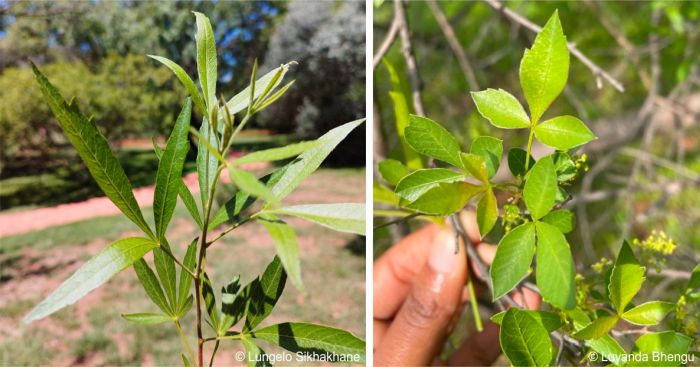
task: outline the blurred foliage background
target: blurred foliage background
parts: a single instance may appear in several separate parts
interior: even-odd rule
[[[683,286],[689,272],[700,260],[700,66],[700,3],[691,1],[647,1],[641,2],[555,1],[551,2],[509,1],[504,6],[541,26],[557,8],[567,38],[585,55],[624,86],[623,93],[595,75],[572,54],[568,86],[552,105],[550,116],[570,114],[581,118],[600,138],[582,150],[588,157],[588,172],[568,189],[574,198],[565,205],[577,213],[577,230],[568,236],[580,271],[584,272],[603,256],[610,258],[618,249],[623,238],[644,240],[655,230],[665,232],[677,246],[674,254],[651,251],[650,265],[665,263],[664,268],[678,271],[650,272],[655,281],[648,291],[660,293]],[[462,2],[402,2],[412,47],[408,51],[415,58],[417,83],[413,83],[404,53],[406,45],[399,34],[374,70],[375,163],[386,158],[405,160],[397,135],[395,105],[388,93],[392,91],[401,93],[411,112],[416,112],[411,89],[419,90],[426,116],[444,125],[456,135],[466,151],[474,137],[486,134],[504,139],[505,149],[525,146],[527,131],[497,130],[478,115],[468,92],[492,88],[504,88],[525,103],[518,79],[519,63],[525,49],[532,44],[536,33],[502,14],[497,1]],[[396,14],[396,2],[377,1],[374,16],[374,51],[380,50]],[[414,220],[407,224],[389,226],[375,232],[375,257],[400,238],[422,224]],[[465,56],[467,67],[460,63],[445,28],[451,28],[454,40]],[[534,147],[536,157],[552,150]],[[393,84],[387,64],[397,70]],[[504,232],[496,230],[490,238],[493,243]],[[445,16],[447,27],[438,24],[440,13]],[[375,217],[375,225],[394,218]],[[381,204],[375,204],[376,209],[388,209]],[[387,185],[378,177],[378,184]],[[500,175],[506,181],[509,175]]]
[[[75,97],[84,112],[90,115],[116,149],[127,139],[148,138],[166,134],[172,125],[186,92],[169,70],[145,55],[150,54],[166,56],[179,64],[196,79],[193,10],[209,15],[213,24],[219,56],[218,88],[227,100],[247,85],[254,59],[258,58],[263,73],[291,60],[298,62],[287,75],[298,81],[285,98],[250,122],[248,127],[268,130],[254,142],[271,147],[292,140],[316,138],[335,126],[364,116],[364,59],[365,41],[364,4],[358,2],[182,1],[61,1],[0,1],[0,175],[0,200],[3,209],[19,205],[76,200],[96,194],[96,187],[89,179],[42,98],[29,67],[29,59],[38,64],[67,98]],[[357,129],[329,159],[328,164],[360,167],[364,162],[364,129]],[[152,164],[150,155],[124,154],[139,167],[126,168],[130,177]],[[35,195],[47,189],[66,192],[77,191],[76,195]],[[136,177],[136,186],[151,183],[149,176],[142,180]],[[193,125],[201,121],[200,116],[193,116]],[[251,148],[245,143],[240,149]]]

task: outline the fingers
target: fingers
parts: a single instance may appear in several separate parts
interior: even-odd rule
[[[489,366],[493,364],[499,356],[501,352],[499,344],[499,327],[494,323],[489,321],[484,323],[484,328],[482,332],[471,334],[454,354],[449,358],[448,365],[455,366]]]
[[[393,246],[374,263],[373,288],[373,310],[375,319],[385,320],[393,318],[406,297],[417,275],[425,265],[428,254],[437,234],[441,230],[437,224],[431,224],[406,237]]]
[[[443,230],[438,233],[429,249],[427,259],[419,273],[413,275],[413,283],[391,324],[384,334],[375,352],[375,366],[428,365],[441,348],[450,327],[458,316],[461,303],[462,290],[467,277],[464,247],[460,248],[459,253],[454,253],[455,236],[451,230]],[[384,295],[375,291],[375,305],[382,302]]]

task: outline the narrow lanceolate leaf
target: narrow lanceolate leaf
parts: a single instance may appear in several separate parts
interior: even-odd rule
[[[200,193],[203,208],[206,208],[209,193],[215,181],[217,168],[219,163],[218,159],[214,153],[210,152],[206,144],[201,141],[198,144],[198,152],[196,160]],[[199,137],[208,142],[209,146],[215,149],[218,149],[218,140],[215,135],[210,126],[208,119],[204,117],[199,132]]]
[[[249,163],[260,162],[270,162],[294,157],[317,145],[318,141],[304,141],[298,143],[292,144],[282,147],[267,149],[253,152],[235,160],[231,163],[235,166],[238,166]]]
[[[690,278],[686,287],[687,290],[692,290],[696,288],[700,288],[700,264],[699,264],[695,266],[695,267],[691,273],[691,274]]]
[[[178,194],[184,204],[190,215],[195,221],[200,229],[202,228],[202,220],[195,200],[192,194],[187,186],[184,182],[181,177],[178,180]],[[159,147],[153,138],[153,143],[154,151],[158,159],[161,160],[164,150]]]
[[[50,83],[34,64],[32,64],[33,71],[41,89],[60,125],[86,165],[91,175],[101,189],[124,214],[148,235],[152,237],[153,233],[144,219],[132,191],[131,184],[119,162],[110,149],[109,145],[94,123],[90,121],[80,111],[75,101],[67,103],[56,88]]]
[[[340,126],[333,129],[317,139],[318,145],[305,151],[299,157],[296,161],[289,165],[284,173],[277,183],[272,188],[272,192],[278,200],[281,200],[294,190],[302,181],[317,169],[323,161],[348,134],[358,126],[366,119],[360,119]]]
[[[547,311],[535,310],[523,310],[520,312],[525,312],[534,318],[543,325],[548,332],[551,332],[560,328],[564,323],[560,316],[555,313]],[[500,325],[507,311],[503,311],[494,315],[490,318],[493,322]]]
[[[214,329],[214,330],[218,330],[220,318],[219,315],[215,296],[211,282],[208,276],[205,271],[202,281],[202,296],[205,302],[207,313],[209,315],[210,321]]]
[[[536,223],[537,241],[537,260],[536,281],[544,300],[561,309],[572,309],[575,305],[575,297],[576,293],[574,276],[575,272],[572,255],[569,245],[564,236],[557,228],[547,223],[541,222]]]
[[[563,32],[557,10],[553,14],[537,36],[531,49],[526,50],[520,65],[520,82],[530,109],[531,121],[537,122],[544,112],[563,89],[568,78],[569,64],[569,54],[566,37]]]
[[[560,209],[549,213],[541,219],[542,221],[550,224],[556,227],[564,234],[571,232],[575,226],[575,218],[573,212],[564,209]]]
[[[173,321],[172,317],[164,314],[156,313],[133,313],[131,314],[123,314],[122,316],[125,320],[136,323],[144,325],[153,325]]]
[[[639,337],[635,342],[634,354],[639,354],[631,356],[628,365],[633,366],[680,366],[683,360],[688,360],[690,356],[688,353],[694,339],[682,334],[672,331],[664,331],[662,332],[645,334]]]
[[[189,147],[188,133],[190,124],[192,103],[188,97],[176,121],[175,125],[167,143],[166,148],[159,163],[156,179],[153,207],[156,229],[156,234],[159,240],[163,240],[169,223],[172,217],[176,204],[178,193],[181,187],[181,180],[184,163]]]
[[[201,87],[203,92],[207,107],[213,106],[216,102],[217,62],[216,47],[216,43],[212,27],[208,18],[203,14],[198,12],[194,12],[196,17],[197,29],[195,37],[197,49],[197,59],[198,73]]]
[[[499,168],[503,151],[503,144],[502,140],[488,136],[481,136],[474,140],[471,147],[471,153],[482,157],[486,167],[489,179],[495,175]]]
[[[220,335],[225,335],[228,330],[243,317],[250,298],[251,285],[259,283],[259,278],[257,278],[251,283],[249,283],[240,293],[240,276],[236,275],[225,287],[222,287],[221,291],[221,320],[217,334]]]
[[[293,229],[287,224],[275,216],[270,214],[260,215],[260,221],[274,241],[277,253],[281,262],[295,287],[301,291],[305,291],[304,290],[301,274],[299,248],[296,235]]]
[[[365,212],[366,208],[365,204],[351,203],[336,203],[332,204],[313,204],[292,206],[269,210],[272,213],[295,216],[309,220],[329,228],[337,231],[365,235]]]
[[[595,136],[582,121],[575,117],[566,115],[554,118],[541,123],[534,128],[535,135],[540,142],[551,147],[564,151],[574,148],[587,143],[596,138]]]
[[[178,64],[164,57],[152,55],[146,55],[149,57],[160,62],[170,69],[176,76],[180,81],[186,89],[197,107],[204,116],[207,112],[203,99],[193,80],[187,74]]]
[[[548,332],[542,324],[529,314],[516,308],[509,308],[503,318],[500,330],[499,338],[503,351],[510,361],[513,366],[547,366],[552,361],[554,350]]]
[[[532,168],[523,189],[523,195],[525,203],[530,213],[534,219],[539,219],[546,215],[551,210],[555,203],[555,198],[558,186],[556,175],[551,156],[541,158]]]
[[[245,349],[246,358],[248,367],[271,367],[269,360],[263,357],[265,354],[264,350],[263,350],[251,340],[245,338],[241,339]]]
[[[387,67],[392,85],[392,89],[389,94],[394,106],[395,128],[402,147],[404,159],[407,165],[411,170],[415,170],[423,168],[423,163],[419,155],[407,144],[405,136],[405,129],[409,123],[409,116],[412,112],[410,108],[411,104],[409,103],[410,99],[409,95],[402,86],[402,78],[391,63],[383,58],[383,64]]]
[[[496,252],[490,271],[490,275],[493,282],[493,296],[494,300],[499,298],[513,290],[528,273],[531,264],[535,253],[535,224],[528,222],[517,227],[506,234],[499,243]]]
[[[627,305],[637,293],[645,279],[645,267],[641,266],[635,257],[629,244],[625,240],[621,248],[613,268],[608,287],[610,300],[617,311],[618,315],[623,314]]]
[[[609,333],[615,326],[619,320],[619,316],[600,316],[582,329],[572,335],[574,337],[579,339],[590,340],[595,340],[601,338]]]
[[[416,200],[406,204],[401,203],[404,207],[416,210],[426,214],[430,214],[444,216],[452,214],[462,209],[471,198],[484,190],[484,186],[477,186],[464,182],[454,182],[450,183],[441,183],[426,192]]]
[[[342,361],[353,363],[365,363],[365,342],[346,331],[325,326],[306,323],[281,323],[250,332],[250,337],[268,341],[292,352],[307,355],[314,353],[325,355],[325,360]]]
[[[88,261],[44,300],[27,314],[22,321],[25,324],[45,317],[73,303],[104,283],[117,273],[126,268],[142,257],[149,251],[158,245],[148,238],[133,237],[116,241]]]
[[[266,185],[259,181],[257,177],[252,173],[248,171],[229,166],[228,169],[231,180],[239,189],[253,196],[263,199],[268,202],[277,202],[277,199],[270,189]]]
[[[192,282],[192,276],[188,272],[181,268],[178,289],[178,306],[180,316],[183,312],[186,300],[189,295]],[[195,238],[188,247],[184,258],[182,262],[184,266],[188,268],[193,274],[195,270],[196,253],[198,242],[198,238]]]
[[[530,126],[530,121],[528,116],[520,102],[512,95],[503,89],[489,89],[479,92],[470,92],[479,113],[496,127],[507,129],[511,129],[526,128]]]
[[[492,189],[486,189],[477,204],[477,223],[481,237],[486,236],[491,230],[497,221],[498,215],[497,201]]]
[[[658,301],[650,301],[637,306],[623,313],[621,317],[628,322],[639,325],[656,325],[670,312],[675,309],[676,305],[673,303]]]
[[[462,167],[460,156],[460,147],[454,136],[442,126],[436,122],[424,117],[410,114],[409,123],[405,130],[405,135],[407,142],[416,152],[439,160],[450,164],[456,167]]]
[[[161,286],[155,274],[146,261],[141,258],[134,263],[134,269],[140,282],[150,299],[166,314],[171,315],[174,313],[168,302]]]
[[[389,159],[379,162],[378,167],[379,172],[384,180],[390,184],[396,186],[401,179],[409,174],[409,169],[399,161],[392,159]]]
[[[434,168],[430,169],[421,169],[413,172],[401,179],[396,186],[395,191],[401,198],[408,202],[412,202],[416,200],[428,191],[442,183],[446,183],[463,181],[465,178],[464,174],[449,169],[441,168]]]
[[[291,63],[288,63],[274,69],[255,81],[254,99],[258,99],[268,87],[273,91],[283,80],[284,76],[288,70]],[[250,85],[230,99],[227,103],[227,106],[231,114],[235,114],[248,108],[250,100]],[[219,116],[223,116],[223,110],[220,110]]]
[[[170,248],[167,242],[163,241],[160,248],[154,249],[154,261],[160,282],[162,284],[172,310],[174,310],[177,303],[176,274],[175,261],[167,255],[165,251],[171,252]]]
[[[250,294],[246,309],[246,319],[243,331],[253,330],[258,325],[271,313],[282,293],[284,289],[287,277],[279,257],[276,256],[259,279],[259,282],[254,282],[250,290]]]

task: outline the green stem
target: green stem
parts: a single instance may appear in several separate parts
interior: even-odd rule
[[[185,348],[188,353],[191,360],[194,364],[195,359],[194,354],[187,340],[180,323],[179,320],[175,320],[175,324],[177,328],[181,338],[183,344]]]
[[[470,279],[467,284],[468,291],[470,296],[471,307],[477,330],[479,332],[483,331],[483,324],[480,313],[478,307],[478,302],[472,280]]]
[[[214,243],[232,231],[244,224],[252,221],[256,219],[258,213],[256,213],[234,224],[216,237],[212,240],[207,243],[206,246],[207,247],[211,246]]]
[[[183,270],[187,272],[193,279],[197,276],[183,264],[182,264],[178,258],[169,251],[164,248],[161,245],[161,250],[175,261],[175,263],[179,265],[182,269]]]
[[[532,144],[534,136],[534,126],[530,128],[530,131],[528,140],[526,153],[525,170],[526,174],[529,170],[529,163],[531,152]]]
[[[218,339],[215,344],[214,350],[213,350],[210,361],[209,366],[210,367],[214,366],[213,365],[214,358],[218,350],[220,342]]]

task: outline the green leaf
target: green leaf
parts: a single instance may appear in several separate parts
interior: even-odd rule
[[[336,360],[354,363],[365,363],[365,342],[346,331],[325,326],[307,323],[282,323],[260,329],[250,333],[251,338],[266,340],[294,353],[300,353],[304,355],[325,354],[327,360]]]
[[[558,329],[564,325],[564,321],[562,320],[560,316],[552,312],[539,310],[522,310],[519,312],[526,312],[544,326],[547,331],[551,332]],[[496,324],[500,325],[507,311],[503,311],[493,315],[490,319]]]
[[[381,203],[388,204],[394,206],[399,206],[400,197],[396,194],[390,189],[375,181],[373,183],[373,191],[372,198],[375,203]]]
[[[146,55],[149,57],[162,63],[172,71],[184,86],[202,115],[206,115],[208,112],[202,97],[194,82],[184,70],[176,63],[164,57],[152,55]]]
[[[473,177],[478,180],[484,183],[489,183],[489,178],[486,164],[481,156],[475,154],[467,153],[461,153],[462,168]]]
[[[413,172],[401,179],[396,186],[395,191],[401,198],[408,202],[412,202],[418,199],[424,194],[441,183],[461,182],[465,179],[464,174],[452,170],[443,168],[433,168],[431,169],[421,169]]]
[[[696,288],[700,288],[700,264],[696,265],[692,272],[687,286],[686,289],[691,290],[695,289]]]
[[[572,309],[575,305],[575,299],[576,293],[574,275],[575,277],[575,269],[570,248],[563,234],[555,227],[547,223],[541,222],[536,222],[537,242],[537,260],[536,281],[544,300],[561,309]]]
[[[209,315],[210,321],[214,330],[219,330],[219,325],[220,317],[217,309],[216,300],[212,285],[210,280],[206,272],[204,271],[202,281],[202,296],[205,302],[207,313]]]
[[[181,358],[185,367],[191,367],[192,365],[192,364],[189,360],[187,356],[184,355],[186,354],[181,354]]]
[[[149,236],[153,238],[153,233],[143,217],[132,191],[131,184],[119,162],[110,149],[109,145],[94,123],[84,116],[80,111],[75,101],[67,103],[56,88],[52,85],[32,62],[32,68],[41,89],[60,125],[85,164],[100,188],[123,213]]]
[[[527,153],[526,151],[520,148],[513,148],[509,150],[508,157],[508,165],[510,170],[514,177],[524,176],[534,165],[536,161],[531,155],[528,163],[529,167],[525,168]]]
[[[255,81],[254,99],[258,99],[266,89],[273,90],[282,82],[285,75],[289,68],[290,62],[274,69]],[[250,101],[250,85],[229,100],[227,106],[231,114],[235,114],[248,108]],[[220,109],[219,116],[223,116],[223,109]]]
[[[556,171],[558,182],[565,182],[570,180],[576,176],[578,172],[575,162],[571,158],[566,152],[558,152],[553,153],[552,156],[553,163]]]
[[[664,331],[662,332],[645,334],[639,337],[635,342],[634,354],[638,354],[638,356],[631,356],[629,366],[677,366],[681,365],[683,360],[688,360],[689,357],[688,352],[692,344],[693,339],[683,334],[672,331]],[[658,357],[654,358],[655,354]]]
[[[676,305],[673,303],[658,301],[650,301],[637,306],[623,313],[621,317],[625,320],[634,324],[641,325],[656,325],[670,312],[675,309]]]
[[[490,88],[479,92],[471,92],[471,95],[480,114],[495,126],[504,129],[511,129],[526,128],[530,126],[530,120],[522,105],[513,95],[502,89],[495,90]]]
[[[323,161],[334,149],[351,131],[364,122],[365,119],[360,119],[340,126],[333,129],[317,139],[318,145],[302,153],[299,158],[289,165],[284,173],[277,183],[272,188],[272,192],[279,202],[290,193],[307,177],[318,168]]]
[[[620,316],[624,311],[627,305],[640,289],[645,279],[645,268],[641,266],[635,257],[629,244],[625,241],[621,248],[613,268],[608,287],[610,300]]]
[[[482,157],[488,173],[488,177],[491,178],[495,175],[499,168],[503,151],[503,141],[494,137],[486,136],[480,136],[473,141],[471,148],[471,153]]]
[[[293,229],[287,224],[275,216],[270,214],[265,214],[258,217],[260,221],[274,241],[277,253],[281,262],[295,287],[303,292],[304,288],[301,275],[299,248],[296,235]]]
[[[572,335],[574,337],[579,339],[588,340],[595,340],[600,338],[608,334],[617,324],[620,319],[616,316],[600,316],[582,329]]]
[[[188,97],[176,121],[174,128],[167,142],[166,148],[159,163],[156,179],[153,207],[157,235],[159,240],[163,240],[169,223],[172,217],[176,204],[178,192],[181,186],[182,171],[189,146],[188,134],[190,122],[192,103]]]
[[[248,154],[233,161],[231,164],[235,166],[239,166],[245,164],[257,162],[270,162],[294,157],[317,145],[318,141],[303,141],[301,142],[292,144],[282,147],[256,151]]]
[[[587,340],[586,343],[592,349],[614,365],[620,365],[620,359],[627,355],[627,353],[614,338],[609,335],[607,335],[595,340]]]
[[[472,197],[483,191],[484,187],[472,185],[464,182],[454,182],[450,183],[441,183],[429,190],[416,200],[410,203],[403,205],[407,208],[414,209],[423,213],[445,216],[461,210]]]
[[[198,154],[196,160],[200,193],[203,208],[207,207],[208,196],[211,189],[215,182],[217,170],[219,162],[215,154],[209,151],[206,144],[215,149],[218,149],[218,140],[215,133],[212,130],[208,119],[204,117],[199,132],[199,137],[208,143],[199,141],[198,146]]]
[[[134,269],[140,282],[150,299],[166,314],[171,315],[174,313],[169,304],[157,277],[145,260],[139,259],[134,264]]]
[[[221,291],[221,296],[222,300],[221,305],[221,320],[217,333],[219,335],[225,335],[227,331],[245,315],[247,305],[250,299],[252,284],[259,284],[259,278],[255,278],[253,282],[249,283],[240,293],[240,276],[236,275],[225,287],[222,287]]]
[[[173,321],[172,317],[164,314],[156,313],[135,313],[131,314],[122,314],[123,318],[128,321],[144,325],[153,325]]]
[[[549,333],[541,323],[528,313],[515,308],[509,308],[504,316],[501,325],[499,336],[500,343],[503,351],[510,361],[513,366],[547,366],[553,358],[554,349],[549,336]]]
[[[205,97],[206,107],[216,105],[217,62],[216,43],[212,27],[209,20],[204,14],[197,12],[192,12],[196,15],[197,31],[195,36],[197,49],[197,63],[199,79],[202,91]],[[202,113],[207,116],[208,109]]]
[[[394,106],[395,126],[399,140],[401,144],[403,152],[403,156],[407,165],[411,170],[415,170],[423,168],[423,164],[420,157],[410,146],[407,142],[405,136],[405,129],[409,124],[409,114],[413,111],[409,110],[412,105],[410,101],[409,93],[402,85],[402,80],[391,63],[386,59],[382,59],[383,63],[388,69],[392,85],[392,89],[389,94]]]
[[[170,308],[174,310],[177,303],[176,272],[175,264],[174,260],[165,253],[165,251],[172,253],[167,242],[163,241],[161,245],[163,248],[157,248],[153,250],[154,256],[154,262],[158,276],[167,296],[169,302]]]
[[[434,158],[450,164],[456,167],[462,167],[460,156],[460,147],[455,137],[442,126],[436,122],[425,117],[414,115],[409,115],[409,124],[405,130],[405,136],[408,144],[417,152]]]
[[[24,317],[22,321],[25,324],[41,319],[73,303],[104,283],[117,273],[126,268],[142,257],[158,245],[150,239],[137,237],[132,237],[119,240],[113,243],[89,260],[38,305],[31,310],[29,314]]]
[[[378,168],[379,172],[384,180],[390,184],[396,186],[401,179],[409,174],[409,169],[400,162],[396,160],[392,159],[388,159],[378,163]]]
[[[284,289],[287,277],[279,257],[276,256],[273,260],[267,267],[261,276],[259,282],[253,282],[250,291],[246,309],[246,319],[243,331],[245,332],[253,329],[258,325],[272,312]]]
[[[560,210],[556,210],[549,213],[541,219],[544,222],[552,225],[556,227],[560,231],[565,234],[570,232],[574,229],[575,225],[575,217],[572,211],[561,209]]]
[[[189,295],[192,282],[192,277],[188,272],[181,268],[178,289],[178,303],[179,315],[184,315],[185,303]],[[183,265],[193,273],[195,272],[196,258],[196,251],[198,247],[198,238],[195,238],[188,247],[183,260]]]
[[[535,135],[540,142],[551,147],[564,151],[574,148],[587,143],[595,139],[595,136],[582,121],[575,117],[566,115],[554,118],[541,123],[534,127],[534,131]]]
[[[203,225],[199,210],[192,194],[187,186],[184,182],[181,177],[178,177],[178,194],[184,204],[190,215],[195,221],[200,229],[201,229]],[[164,152],[157,144],[154,137],[153,142],[154,151],[158,159],[161,160]]]
[[[556,175],[551,156],[547,156],[540,159],[532,168],[526,180],[523,191],[523,197],[526,205],[531,215],[535,219],[539,219],[546,215],[551,210],[555,203],[555,198],[558,186]]]
[[[490,271],[490,275],[493,282],[493,300],[497,299],[514,289],[517,285],[528,273],[535,251],[535,226],[532,222],[527,222],[513,229],[504,236],[499,243],[496,252]]]
[[[276,202],[279,200],[266,185],[259,181],[255,175],[248,171],[229,166],[228,169],[231,180],[239,189],[253,196],[261,198],[268,202]]]
[[[248,367],[270,367],[272,366],[266,358],[262,357],[266,353],[252,341],[246,338],[242,338],[241,340],[245,348],[245,350]]]
[[[498,218],[497,200],[492,189],[486,189],[477,203],[477,223],[481,237],[486,236],[491,230],[495,224]]]
[[[566,38],[563,33],[557,10],[553,14],[537,36],[531,49],[526,50],[520,65],[520,83],[529,106],[532,122],[537,122],[544,112],[563,89],[567,81],[569,68],[569,54]]]
[[[365,217],[366,204],[350,203],[335,203],[331,204],[316,204],[289,206],[267,211],[267,212],[286,215],[290,215],[309,220],[329,228],[337,231],[365,235],[365,226],[366,222]]]

